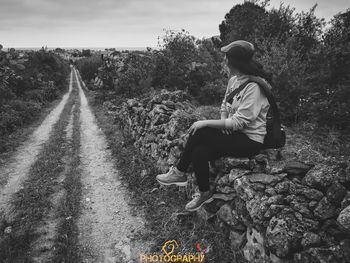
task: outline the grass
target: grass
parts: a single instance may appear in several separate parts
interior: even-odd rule
[[[79,233],[76,222],[77,221],[81,210],[80,207],[80,202],[82,193],[81,190],[81,184],[80,177],[81,173],[80,168],[80,160],[79,156],[80,148],[80,100],[77,100],[73,115],[72,151],[69,160],[69,166],[64,183],[64,187],[66,191],[66,198],[59,204],[58,215],[61,219],[58,226],[56,243],[55,247],[56,249],[53,262],[80,262],[78,243],[78,237]]]
[[[210,248],[206,256],[206,262],[245,262],[240,252],[235,253],[231,250],[228,231],[223,231],[214,221],[208,222],[203,221],[194,213],[184,213],[184,205],[189,201],[185,193],[180,191],[177,187],[160,188],[155,179],[155,175],[159,173],[154,165],[155,161],[145,156],[141,155],[139,150],[134,147],[131,139],[121,133],[118,126],[110,116],[106,115],[101,105],[94,104],[93,98],[90,95],[90,100],[99,124],[106,136],[117,166],[119,170],[121,178],[127,185],[135,205],[142,207],[144,211],[146,222],[146,233],[135,233],[133,238],[135,239],[154,242],[154,246],[150,248],[151,252],[160,251],[162,245],[166,240],[175,239],[185,251],[195,251],[195,244],[199,242],[202,247]],[[146,170],[146,176],[141,176],[142,172]]]
[[[336,129],[327,127],[317,128],[312,124],[303,122],[303,123],[294,124],[290,129],[296,134],[304,136],[312,145],[315,150],[321,153],[326,156],[331,156],[339,158],[344,158],[346,159],[350,157],[350,135],[344,132],[342,132]]]
[[[17,147],[26,140],[27,140],[29,136],[42,122],[61,99],[64,93],[68,91],[69,78],[67,78],[65,85],[66,89],[63,89],[58,99],[56,99],[51,102],[45,102],[42,109],[40,109],[40,113],[33,117],[21,127],[17,128],[14,132],[7,134],[0,135],[0,165],[2,160],[6,160],[8,155],[9,157]]]
[[[3,217],[1,229],[2,234],[6,226],[12,226],[12,233],[4,235],[0,238],[0,257],[3,262],[31,262],[29,253],[31,244],[37,237],[36,228],[41,225],[43,218],[52,208],[52,204],[50,200],[51,195],[55,192],[58,184],[56,180],[63,171],[65,166],[64,157],[67,153],[66,134],[65,129],[68,123],[71,110],[78,92],[73,90],[66,104],[58,121],[53,127],[53,131],[48,142],[44,146],[36,161],[30,169],[22,188],[13,196],[12,204],[16,212],[14,217],[9,220]]]

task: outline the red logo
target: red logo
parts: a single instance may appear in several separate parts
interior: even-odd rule
[[[197,250],[197,252],[201,252],[201,248],[200,243],[196,243],[195,246]]]

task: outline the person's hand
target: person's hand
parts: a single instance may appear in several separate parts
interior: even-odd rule
[[[204,121],[196,121],[196,123],[195,121],[189,129],[188,132],[190,136],[195,134],[195,132],[199,129],[204,128],[202,127],[206,127],[206,122]]]
[[[223,129],[221,130],[223,134],[227,135],[231,135],[233,132],[233,130],[229,129]]]

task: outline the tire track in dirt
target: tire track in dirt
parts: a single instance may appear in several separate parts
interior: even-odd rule
[[[59,104],[52,110],[42,123],[32,134],[26,142],[17,149],[14,155],[9,162],[9,163],[0,168],[0,174],[2,183],[0,193],[0,211],[7,211],[9,207],[11,196],[19,190],[24,179],[25,179],[30,168],[36,160],[38,155],[43,148],[44,143],[48,141],[53,127],[57,122],[67,102],[72,90],[72,83],[73,71],[71,71],[70,77],[69,90],[63,97]]]
[[[67,152],[64,158],[64,162],[66,165],[63,171],[60,175],[55,181],[56,185],[55,188],[55,192],[51,195],[50,200],[52,207],[48,214],[42,219],[42,223],[35,231],[38,237],[35,241],[31,246],[30,254],[32,257],[33,262],[38,263],[51,262],[54,255],[55,244],[57,237],[57,229],[61,219],[58,215],[59,214],[58,209],[60,204],[66,197],[66,193],[63,183],[69,170],[70,166],[70,158],[73,153],[72,148],[73,120],[73,116],[75,108],[75,103],[71,110],[68,124],[65,130],[66,136],[66,142]]]
[[[132,215],[131,208],[126,201],[128,194],[126,188],[122,185],[118,178],[118,172],[113,165],[111,153],[108,149],[106,139],[101,129],[97,126],[95,118],[89,106],[85,95],[78,81],[81,110],[80,114],[81,118],[81,159],[82,201],[81,215],[78,221],[79,237],[79,243],[82,250],[82,256],[83,262],[137,262],[140,253],[146,253],[147,249],[144,244],[137,244],[130,239],[134,231],[144,228],[144,223],[141,217]],[[78,75],[75,70],[74,74]]]
[[[43,144],[33,163],[29,166],[25,173],[16,191],[8,197],[8,203],[2,207],[1,219],[2,227],[10,227],[11,231],[4,234],[0,233],[0,262],[2,258],[6,262],[51,262],[53,254],[57,230],[57,226],[61,218],[57,217],[59,204],[65,196],[63,183],[71,155],[71,142],[73,123],[72,115],[74,111],[74,106],[78,98],[78,92],[77,87],[73,88],[73,70],[70,76],[70,85],[66,101],[63,99],[63,108],[59,114],[56,122],[52,124],[51,130],[48,134],[48,139]]]

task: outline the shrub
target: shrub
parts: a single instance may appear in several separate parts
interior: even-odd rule
[[[265,51],[257,59],[262,63],[267,71],[272,73],[272,78],[273,92],[279,105],[283,120],[290,123],[299,120],[299,107],[298,109],[299,100],[304,91],[307,90],[306,81],[307,77],[305,73],[307,65],[301,61],[301,56],[299,52],[289,48],[288,42],[284,44],[279,42],[275,39],[270,39],[261,41],[258,48]]]
[[[81,76],[83,80],[89,82],[96,77],[97,73],[98,73],[98,69],[102,66],[102,62],[101,57],[97,55],[94,55],[87,58],[83,58],[76,61],[77,67],[79,69]]]
[[[124,61],[124,67],[120,71],[117,78],[115,79],[115,83],[114,90],[119,94],[124,94],[129,97],[137,96],[149,91],[150,87],[151,89],[152,73],[154,68],[153,57],[149,54],[144,54],[130,53]]]
[[[61,91],[67,88],[66,79],[69,69],[67,63],[53,52],[48,52],[44,50],[37,51],[19,52],[12,48],[9,52],[4,52],[0,51],[0,90],[1,94],[0,101],[0,136],[7,136],[23,125],[31,122],[39,113],[43,105],[57,98]],[[5,150],[6,147],[2,147],[1,150]],[[5,137],[0,138],[1,142]]]
[[[218,105],[221,103],[224,97],[226,89],[226,85],[228,85],[221,79],[217,79],[216,81],[212,82],[207,82],[201,89],[200,93],[197,98],[198,102],[203,105],[214,105],[212,104]]]

